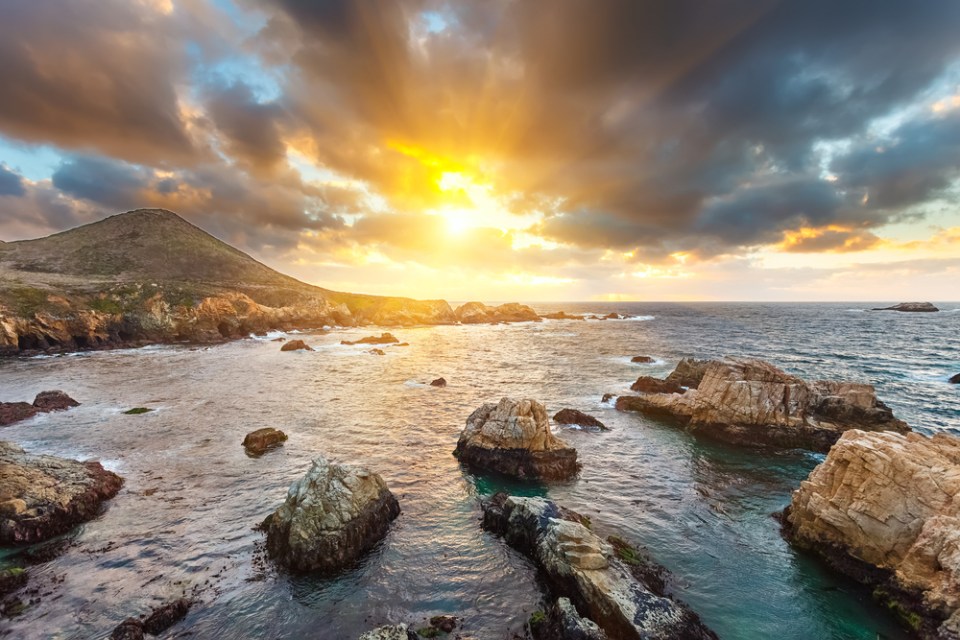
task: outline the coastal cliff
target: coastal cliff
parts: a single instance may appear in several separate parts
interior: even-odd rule
[[[37,351],[60,351],[171,342],[212,343],[263,331],[320,328],[326,326],[452,324],[458,321],[449,303],[336,292],[307,284],[277,272],[166,210],[144,209],[113,216],[102,221],[36,240],[0,243],[0,356]]]

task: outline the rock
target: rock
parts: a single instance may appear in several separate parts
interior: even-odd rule
[[[247,453],[256,456],[261,455],[270,449],[281,446],[289,438],[286,434],[280,430],[268,427],[269,428],[262,428],[247,434],[244,439],[242,445],[246,449]]]
[[[959,373],[949,378],[948,382],[954,384],[960,384],[960,373]]]
[[[623,316],[617,313],[612,312],[603,317],[603,319],[607,320],[612,319],[623,319],[627,316]]]
[[[314,351],[314,349],[308,345],[302,340],[295,339],[297,340],[292,340],[283,344],[281,348],[283,352],[304,350],[307,351]]]
[[[356,341],[341,341],[341,345],[357,345],[374,344],[378,345],[385,344],[399,343],[398,339],[390,333],[383,333],[379,336],[368,336]]]
[[[568,479],[576,475],[580,469],[576,450],[551,433],[546,410],[540,402],[527,399],[517,401],[504,397],[498,404],[487,403],[477,409],[468,417],[465,428],[461,434],[454,454],[466,465],[522,478],[550,480]]]
[[[62,391],[56,390],[52,391],[44,391],[37,394],[33,403],[34,407],[41,411],[53,411],[64,410],[81,405],[81,404]]]
[[[124,411],[123,412],[124,415],[141,415],[152,412],[153,409],[145,407],[135,407]]]
[[[935,306],[928,302],[907,302],[905,303],[900,303],[896,305],[888,307],[871,309],[871,311],[878,311],[889,310],[903,312],[937,312],[940,310]]]
[[[683,393],[645,392],[638,396],[621,396],[617,401],[617,409],[670,417],[686,427],[690,432],[739,445],[754,446],[768,445],[793,448],[797,447],[826,452],[847,429],[907,432],[910,427],[894,417],[892,411],[878,399],[872,385],[827,381],[806,382],[761,360],[728,358],[709,362],[697,387]]]
[[[142,640],[145,633],[156,637],[187,616],[192,604],[189,600],[182,598],[153,609],[145,621],[134,618],[127,618],[111,632],[110,640]]]
[[[7,426],[27,419],[36,415],[41,412],[34,406],[26,402],[12,402],[10,403],[0,403],[0,426]]]
[[[677,365],[674,371],[669,374],[666,379],[667,382],[691,389],[697,389],[711,361],[712,360],[700,360],[693,358],[683,358]]]
[[[655,359],[649,356],[642,355],[631,358],[631,363],[642,363],[646,364],[655,362]]]
[[[542,321],[540,317],[531,307],[515,303],[508,303],[493,307],[477,302],[469,302],[457,308],[454,312],[456,319],[463,324],[502,323],[531,321],[536,322]]]
[[[110,640],[143,640],[145,636],[143,628],[143,624],[140,620],[133,618],[127,618],[116,627],[112,632],[110,636]]]
[[[586,320],[586,317],[581,315],[574,315],[568,314],[563,311],[547,314],[541,317],[545,319],[558,320]]]
[[[429,621],[430,627],[444,633],[448,634],[454,631],[458,625],[458,620],[457,616],[447,615],[432,616]]]
[[[286,338],[282,337],[272,338],[271,342],[285,342],[286,340]]]
[[[291,485],[285,503],[265,520],[263,525],[267,538],[267,549],[271,557],[291,570],[299,572],[315,571],[332,574],[351,566],[386,535],[390,524],[400,513],[399,504],[379,475],[358,466],[333,463],[321,456],[316,458],[305,476]]]
[[[483,504],[483,528],[504,537],[506,542],[529,557],[541,571],[553,597],[568,598],[580,616],[587,617],[611,638],[630,640],[696,640],[717,638],[690,609],[668,596],[658,586],[645,583],[630,563],[654,564],[633,547],[630,554],[622,555],[611,545],[589,530],[583,523],[583,517],[541,497],[528,498],[499,494]]]
[[[681,394],[685,392],[685,388],[673,382],[648,376],[641,376],[630,386],[631,390],[644,393],[656,393]]]
[[[447,387],[447,382],[442,376],[430,382],[430,386],[437,387]]]
[[[385,356],[386,354],[383,350],[378,348],[374,348],[369,351],[370,354],[380,356]]]
[[[98,516],[102,502],[115,496],[122,485],[122,479],[117,475],[104,469],[97,461],[80,462],[52,456],[28,454],[18,447],[6,442],[0,442],[0,504],[4,505],[3,514],[0,518],[0,545],[29,544],[43,541],[68,531],[74,526]]]
[[[833,567],[872,587],[876,595],[923,638],[958,638],[951,626],[960,621],[960,439],[941,433],[930,438],[914,433],[871,433],[853,429],[845,433],[794,494],[783,519],[785,536],[801,547],[820,555]]]
[[[611,399],[615,398],[616,394],[610,393],[604,393],[601,400],[602,403],[606,403],[610,401]]]
[[[559,424],[576,425],[583,427],[591,427],[603,430],[609,430],[602,422],[595,418],[578,410],[566,408],[553,415],[553,421]]]
[[[414,632],[409,630],[407,624],[400,624],[398,625],[391,625],[383,626],[365,633],[360,636],[357,640],[419,640],[420,637]]]
[[[534,640],[608,640],[608,636],[591,620],[581,617],[568,598],[560,597],[544,611],[534,612],[529,621],[530,632]]]

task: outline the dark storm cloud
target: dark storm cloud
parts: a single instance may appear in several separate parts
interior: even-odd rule
[[[0,164],[0,196],[13,196],[18,197],[25,194],[25,190],[22,177],[17,173],[11,170],[5,164]]]
[[[208,113],[222,137],[231,156],[259,171],[268,171],[276,167],[284,158],[286,150],[280,136],[280,121],[284,116],[282,107],[275,103],[260,103],[248,85],[239,82],[230,86],[211,88],[207,102]]]
[[[98,157],[80,156],[65,160],[52,176],[52,185],[73,197],[118,209],[135,208],[140,199],[141,191],[148,186],[148,176],[142,169],[138,169],[126,163]]]

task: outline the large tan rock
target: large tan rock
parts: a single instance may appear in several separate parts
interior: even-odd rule
[[[524,322],[528,321],[541,322],[541,318],[531,307],[517,303],[509,303],[496,306],[489,306],[480,302],[468,302],[454,310],[455,319],[463,324],[474,324],[508,322]]]
[[[931,438],[914,433],[870,433],[852,429],[843,435],[827,456],[795,493],[785,518],[785,530],[793,541],[820,554],[853,577],[880,588],[875,592],[892,604],[891,608],[928,637],[935,638],[938,625],[951,616],[960,621],[960,443],[960,439],[940,433]]]
[[[650,389],[654,392],[619,397],[616,408],[672,417],[682,423],[692,432],[741,445],[769,445],[827,451],[846,430],[853,428],[875,431],[890,430],[900,432],[909,431],[909,426],[894,417],[891,410],[878,399],[872,385],[829,381],[807,382],[764,361],[753,359],[727,358],[706,363],[688,362],[682,375],[676,376],[673,381],[697,382],[696,387],[685,390],[665,383],[663,391],[643,378],[632,388],[639,391]],[[696,378],[701,366],[703,373],[698,382]]]
[[[547,411],[541,403],[531,399],[515,400],[504,398],[497,404],[487,403],[477,409],[469,416],[454,453],[461,461],[469,466],[493,471],[522,478],[539,479],[565,479],[576,475],[580,468],[576,450],[551,432]]]
[[[336,573],[350,566],[374,546],[387,534],[390,524],[400,513],[399,504],[379,475],[364,468],[353,465],[333,463],[321,456],[315,459],[306,475],[291,485],[285,503],[262,523],[267,536],[267,550],[274,559],[294,571]]]

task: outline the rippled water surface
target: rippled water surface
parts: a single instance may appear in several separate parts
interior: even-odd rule
[[[52,593],[15,620],[0,620],[0,629],[25,638],[103,638],[120,621],[198,586],[203,600],[167,637],[226,638],[353,638],[372,626],[402,620],[415,626],[431,615],[450,612],[464,617],[464,631],[479,638],[502,639],[518,632],[540,599],[535,572],[525,559],[479,529],[477,497],[505,487],[502,480],[468,476],[450,454],[467,415],[479,404],[509,395],[541,399],[552,413],[567,406],[592,412],[613,429],[605,434],[562,428],[562,436],[579,449],[584,468],[578,481],[547,487],[510,485],[512,492],[542,493],[591,517],[596,530],[637,540],[674,574],[674,589],[723,639],[867,639],[903,637],[891,620],[859,589],[786,546],[772,517],[821,457],[804,452],[760,453],[704,443],[663,424],[600,404],[604,392],[624,393],[639,374],[666,375],[681,356],[754,355],[801,376],[870,382],[900,417],[922,432],[960,432],[960,387],[946,383],[960,368],[960,304],[945,304],[940,314],[864,313],[851,305],[639,304],[537,305],[540,312],[626,312],[649,317],[637,320],[401,329],[393,332],[410,347],[386,347],[382,358],[338,341],[372,333],[358,328],[306,337],[314,353],[281,353],[276,343],[256,338],[204,349],[161,347],[0,362],[0,400],[30,399],[39,390],[62,388],[84,404],[72,411],[42,415],[0,433],[34,452],[99,459],[127,480],[102,517],[78,529],[61,557],[33,569],[33,581]],[[404,509],[384,543],[360,565],[336,580],[295,577],[255,567],[255,548],[263,536],[252,528],[281,503],[288,487],[320,452],[342,461],[362,463],[382,474]],[[245,433],[264,426],[281,427],[290,437],[285,446],[258,459],[246,457],[240,443]],[[630,364],[629,357],[640,353],[658,358],[653,365]],[[140,405],[157,411],[132,417],[121,411]],[[440,375],[450,382],[441,390],[423,384]]]

